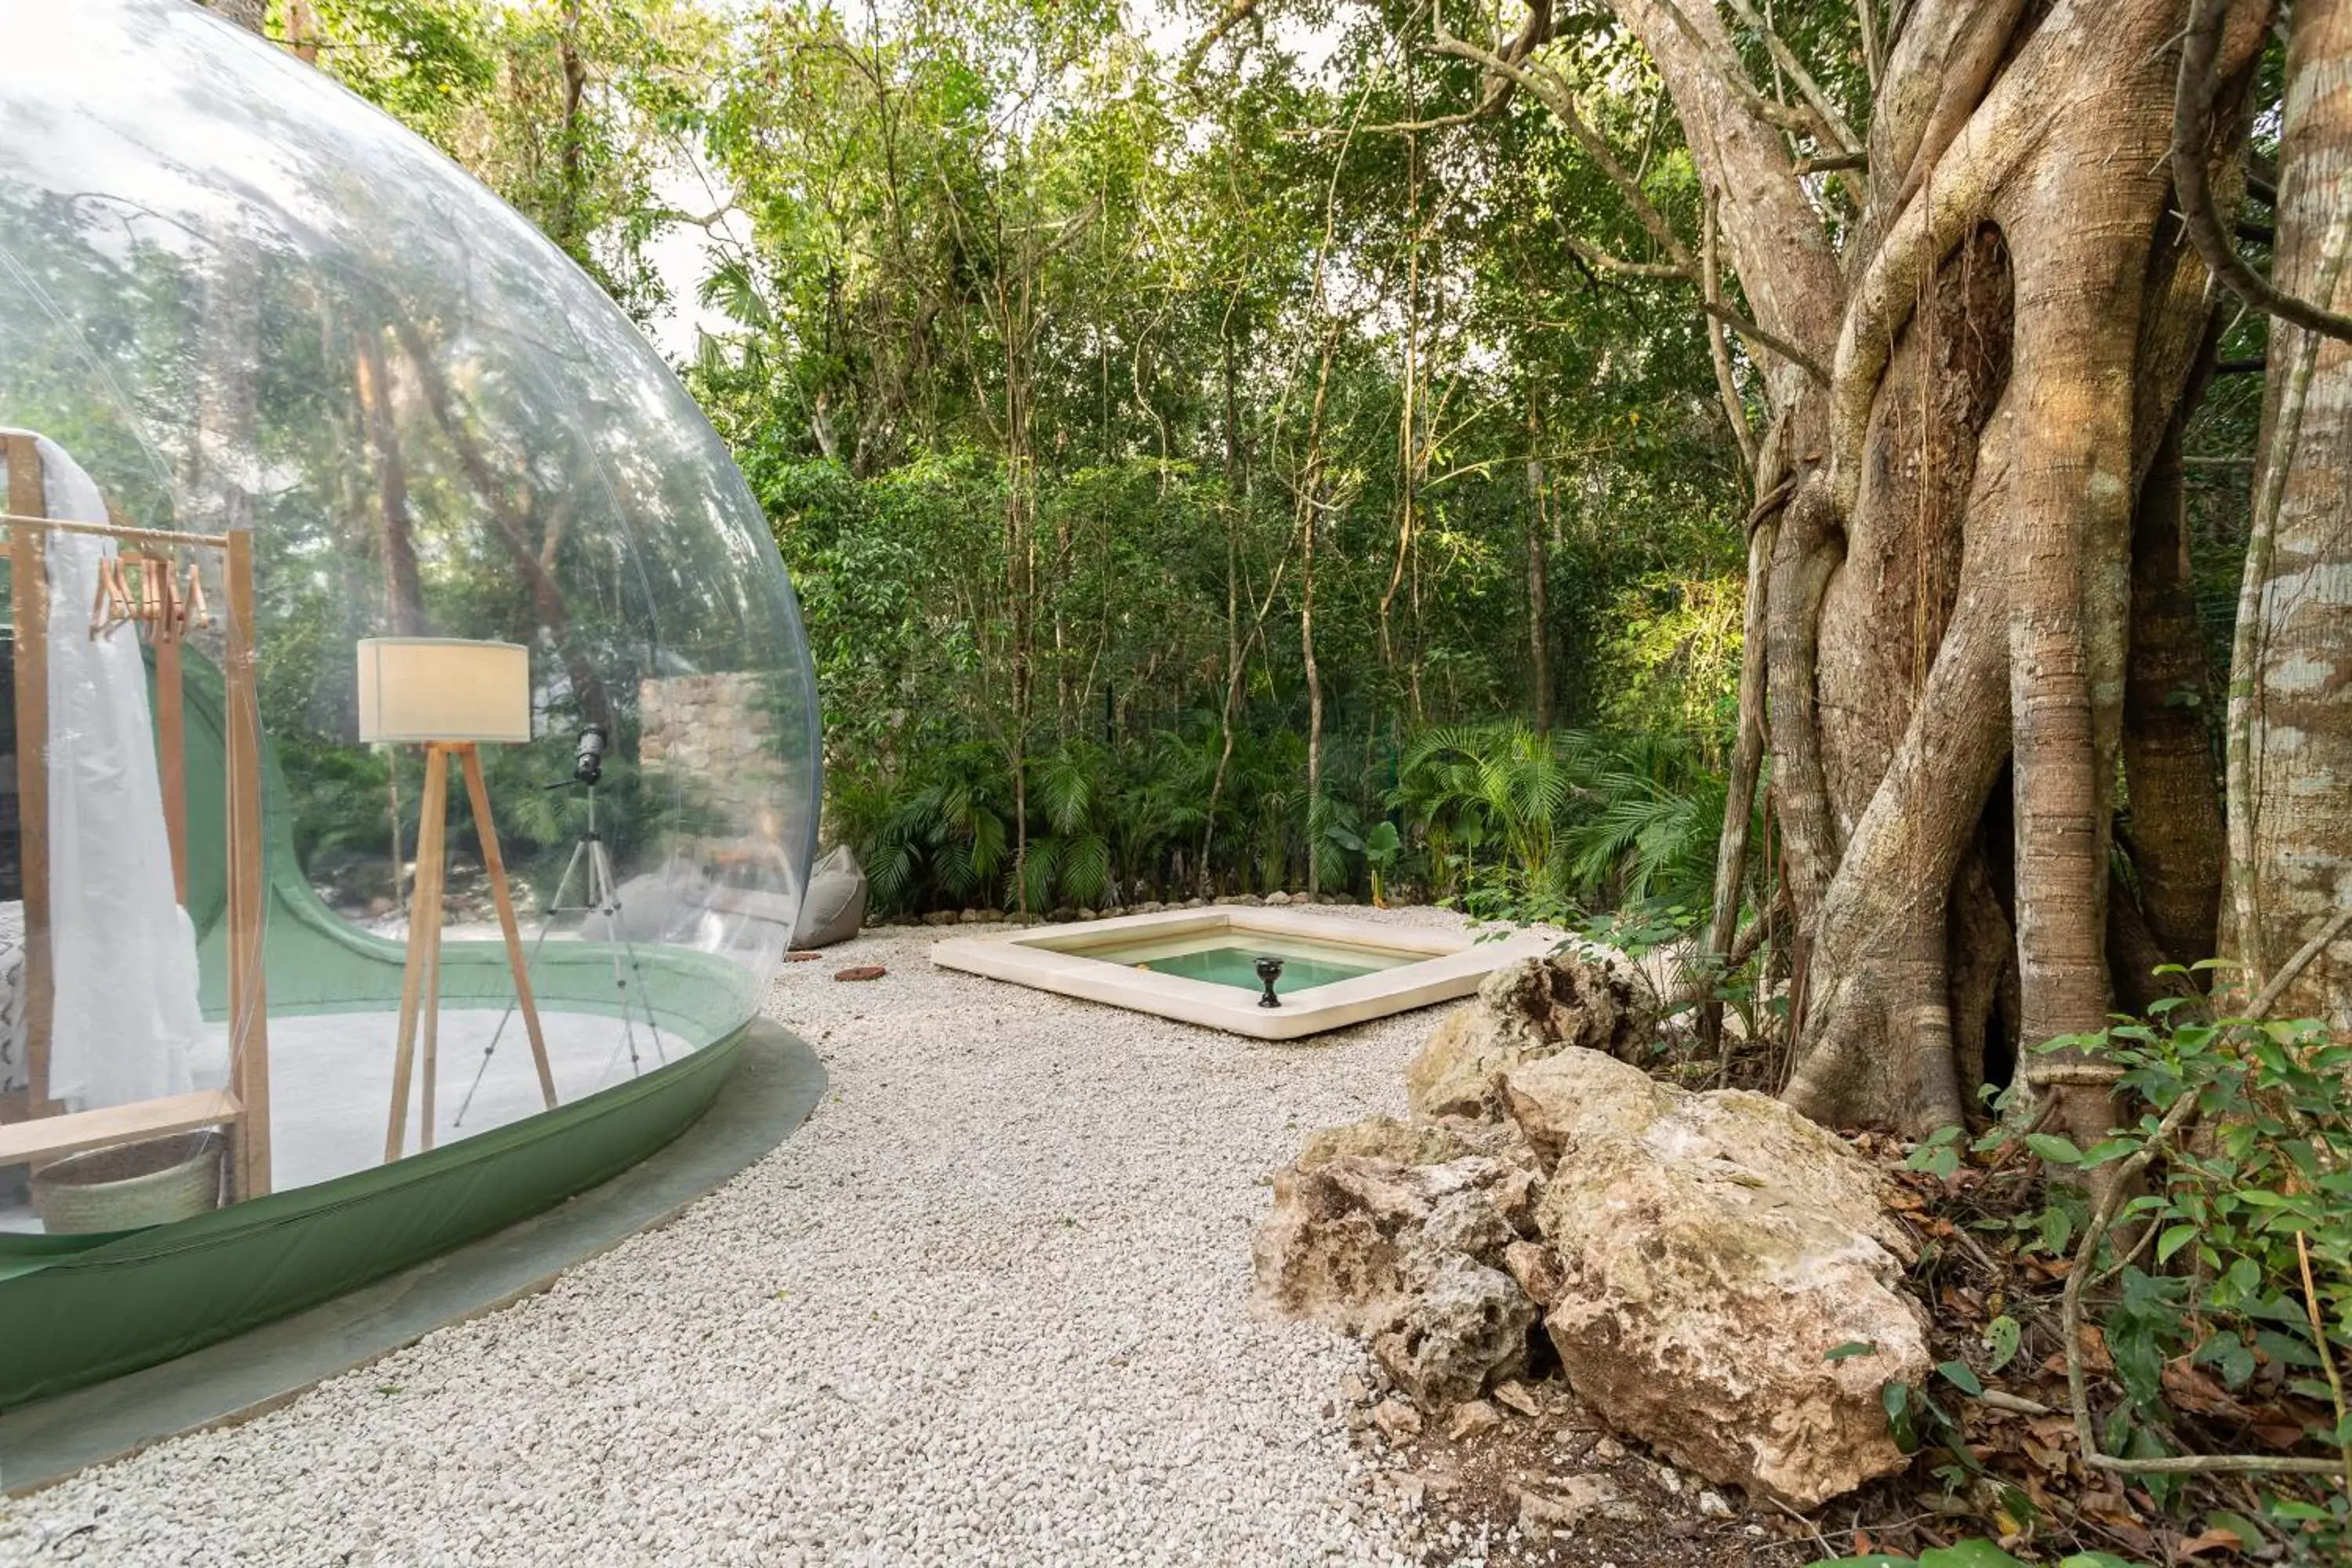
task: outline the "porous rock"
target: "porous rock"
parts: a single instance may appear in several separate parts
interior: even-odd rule
[[[1498,969],[1483,982],[1475,1001],[1449,1013],[1406,1067],[1407,1102],[1415,1117],[1488,1117],[1497,1112],[1496,1080],[1507,1068],[1573,1047],[1627,1052],[1644,1037],[1650,1025],[1633,978],[1598,957],[1570,949],[1546,956],[1526,959]]]
[[[1372,1155],[1342,1152],[1276,1173],[1273,1211],[1258,1228],[1253,1242],[1256,1304],[1275,1315],[1315,1320],[1371,1341],[1374,1354],[1407,1395],[1430,1410],[1475,1396],[1492,1380],[1523,1371],[1537,1307],[1496,1265],[1519,1234],[1488,1194],[1500,1194],[1532,1216],[1533,1175],[1520,1165],[1481,1154],[1416,1165]]]
[[[1458,1442],[1490,1430],[1501,1424],[1502,1416],[1496,1405],[1486,1399],[1473,1399],[1455,1405],[1448,1424],[1447,1436],[1450,1441]]]
[[[1504,1248],[1503,1266],[1529,1298],[1540,1307],[1548,1305],[1557,1292],[1561,1281],[1561,1270],[1556,1256],[1549,1247],[1538,1242],[1515,1241]]]
[[[1318,1131],[1309,1136],[1296,1163],[1302,1168],[1311,1168],[1343,1155],[1372,1156],[1405,1164],[1423,1164],[1447,1161],[1473,1152],[1471,1145],[1457,1132],[1441,1123],[1406,1123],[1386,1116],[1376,1117]]]
[[[1527,1368],[1528,1332],[1537,1321],[1537,1310],[1507,1274],[1457,1253],[1445,1253],[1416,1268],[1411,1289],[1391,1326],[1371,1337],[1371,1352],[1406,1394],[1426,1408],[1472,1399],[1493,1377],[1516,1377]]]
[[[1507,1068],[1500,1085],[1512,1114],[1538,1154],[1554,1161],[1535,1219],[1559,1266],[1558,1281],[1542,1281],[1545,1328],[1571,1385],[1606,1421],[1716,1484],[1738,1484],[1807,1510],[1905,1465],[1880,1402],[1886,1382],[1923,1380],[1931,1367],[1922,1314],[1899,1287],[1909,1242],[1879,1205],[1877,1173],[1841,1141],[1773,1100],[1741,1091],[1689,1094],[1594,1050],[1569,1050]],[[1830,1351],[1860,1341],[1877,1351],[1832,1363]]]
[[[1553,1479],[1543,1489],[1520,1489],[1517,1525],[1522,1534],[1534,1542],[1549,1540],[1554,1533],[1570,1532],[1580,1521],[1618,1499],[1616,1489],[1604,1476],[1575,1475]]]
[[[1402,1445],[1419,1436],[1423,1423],[1419,1412],[1404,1400],[1392,1397],[1381,1402],[1372,1411],[1373,1422],[1392,1445]]]

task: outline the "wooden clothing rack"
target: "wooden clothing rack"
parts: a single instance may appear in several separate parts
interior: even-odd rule
[[[0,1165],[49,1161],[80,1152],[221,1124],[232,1131],[232,1197],[257,1196],[271,1191],[268,1049],[263,942],[263,843],[260,816],[260,751],[250,531],[207,535],[48,518],[46,510],[43,464],[33,437],[6,435],[7,510],[0,517],[12,584],[28,1089],[20,1099],[0,1097]],[[49,617],[47,541],[58,531],[95,535],[152,549],[168,562],[183,549],[220,552],[226,598],[225,717],[227,961],[231,1075],[228,1088],[69,1113],[48,1094],[56,993],[48,858],[47,692]],[[184,686],[181,638],[166,626],[155,636],[156,731],[164,813],[176,895],[184,905],[188,891]]]

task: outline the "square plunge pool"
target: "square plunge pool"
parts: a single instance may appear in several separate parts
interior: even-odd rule
[[[1295,1038],[1471,994],[1495,968],[1549,952],[1559,939],[1531,931],[1481,942],[1474,932],[1423,930],[1359,921],[1288,907],[1210,906],[1070,924],[1024,928],[1006,934],[945,939],[931,948],[935,964],[1263,1039]],[[1279,1005],[1264,1006],[1259,960],[1278,959],[1283,968],[1274,986]]]

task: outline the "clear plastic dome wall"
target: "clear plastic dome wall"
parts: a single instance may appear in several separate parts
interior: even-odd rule
[[[17,807],[0,891],[22,934],[0,986],[0,1229],[117,1230],[168,1214],[68,1215],[44,1205],[44,1173],[97,1161],[85,1187],[132,1184],[230,1150],[218,1192],[235,1199],[345,1178],[646,1082],[740,1031],[782,958],[814,849],[819,777],[814,679],[796,603],[761,514],[716,435],[638,330],[545,237],[425,142],[303,63],[177,0],[0,0],[0,426],[35,439],[8,447],[12,753],[0,771]],[[478,730],[460,710],[478,698],[505,716]],[[500,917],[499,861],[515,910],[511,942]]]

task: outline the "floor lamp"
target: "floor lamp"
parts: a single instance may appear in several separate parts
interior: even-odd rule
[[[423,745],[425,767],[385,1152],[387,1163],[404,1153],[411,1079],[420,1075],[420,1151],[434,1147],[443,899],[446,868],[448,771],[453,757],[462,771],[543,1099],[551,1110],[557,1097],[479,759],[481,744],[527,742],[530,738],[528,648],[517,644],[453,638],[383,637],[357,643],[360,739],[366,742]]]

